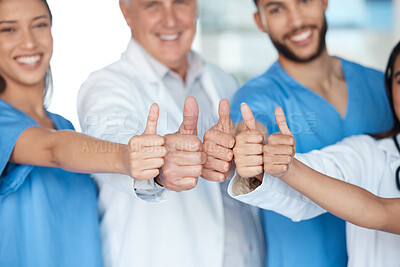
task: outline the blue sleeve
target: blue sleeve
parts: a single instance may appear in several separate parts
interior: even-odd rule
[[[0,181],[0,199],[9,193],[18,189],[24,181],[32,169],[32,166],[20,165],[9,163],[9,160],[17,140],[23,131],[29,128],[37,125],[37,123],[30,117],[2,101],[0,101],[0,174],[1,172]]]
[[[250,81],[241,88],[237,92],[234,97],[231,104],[231,117],[234,123],[239,122],[243,120],[240,110],[241,103],[245,102],[249,106],[252,111],[254,115],[256,120],[260,122],[267,128],[269,133],[273,133],[277,131],[274,112],[277,106],[282,106],[282,101],[279,100],[278,92],[271,82],[258,82]]]

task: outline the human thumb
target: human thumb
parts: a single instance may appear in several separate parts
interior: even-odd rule
[[[286,117],[285,116],[283,111],[281,107],[278,106],[275,110],[275,119],[281,133],[287,135],[292,135],[292,134],[287,125]]]
[[[250,108],[246,103],[242,103],[241,106],[241,112],[247,129],[252,131],[255,130],[256,130],[256,122],[253,114]]]
[[[147,121],[146,127],[143,134],[156,134],[157,130],[157,123],[159,116],[159,106],[155,103],[153,103],[150,108],[148,116]]]
[[[233,127],[233,123],[230,117],[230,110],[229,101],[226,99],[222,99],[219,104],[219,111],[218,109],[219,119],[218,124],[220,128],[225,133],[230,133],[230,132]]]
[[[178,131],[178,133],[182,134],[186,134],[197,135],[197,123],[199,114],[199,110],[197,102],[195,98],[191,96],[190,96],[186,98],[184,105],[183,116],[183,120],[181,125]]]

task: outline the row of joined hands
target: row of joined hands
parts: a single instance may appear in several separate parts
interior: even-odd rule
[[[146,127],[142,134],[132,137],[129,142],[129,169],[128,173],[137,180],[147,180],[153,178],[160,185],[176,192],[193,189],[197,184],[199,175],[206,180],[223,183],[236,167],[237,174],[244,178],[254,177],[262,181],[264,171],[279,178],[290,171],[295,153],[294,139],[286,123],[286,119],[281,108],[276,108],[275,117],[280,131],[269,136],[265,127],[256,121],[252,112],[247,104],[243,103],[240,108],[244,120],[236,125],[231,121],[229,103],[227,99],[221,100],[219,104],[219,122],[204,133],[203,142],[197,137],[197,123],[199,112],[197,103],[194,97],[188,97],[185,101],[183,113],[183,121],[176,133],[161,136],[156,133],[159,114],[159,108],[157,104],[152,104],[149,111]]]

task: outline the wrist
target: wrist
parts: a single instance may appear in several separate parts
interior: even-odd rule
[[[286,181],[293,178],[294,177],[295,169],[296,171],[299,167],[299,161],[295,159],[293,159],[293,161],[291,165],[289,167],[287,172],[279,178],[281,179],[285,181]]]
[[[130,151],[128,145],[122,145],[122,143],[117,151],[118,152],[116,164],[116,172],[121,174],[125,174],[131,176],[132,176],[131,170],[131,166]]]

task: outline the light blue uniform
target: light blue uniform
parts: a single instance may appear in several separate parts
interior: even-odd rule
[[[87,175],[72,173],[57,168],[39,167],[8,163],[13,149],[18,138],[23,131],[33,126],[39,126],[32,118],[3,101],[0,100],[0,221],[0,266],[69,266],[102,266],[99,226],[97,211],[97,196],[94,181]],[[60,116],[48,113],[57,129],[73,129],[72,124]]]
[[[274,111],[277,106],[281,106],[285,113],[288,125],[295,138],[296,144],[296,152],[303,153],[333,144],[345,137],[357,134],[382,132],[391,128],[393,121],[393,115],[390,109],[384,85],[384,78],[382,73],[345,60],[340,59],[347,86],[348,96],[347,108],[344,119],[330,103],[320,96],[296,81],[276,62],[263,74],[247,82],[236,94],[232,102],[232,118],[235,123],[242,120],[240,112],[240,103],[247,102],[254,114],[256,119],[264,124],[268,129],[269,133],[276,133],[279,129],[275,122]],[[267,244],[267,267],[345,267],[347,263],[347,258],[344,221],[328,213],[309,220],[295,223],[283,216],[273,212],[264,210],[264,227]]]

